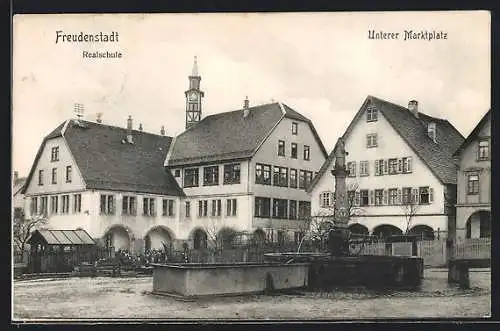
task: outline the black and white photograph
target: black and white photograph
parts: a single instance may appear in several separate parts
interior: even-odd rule
[[[491,316],[491,13],[478,10],[462,11],[210,13],[17,14],[12,17],[12,138],[11,320],[15,323],[138,321],[350,321],[386,319],[483,319]]]

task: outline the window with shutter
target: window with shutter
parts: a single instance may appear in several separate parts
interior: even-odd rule
[[[369,196],[370,200],[369,203],[370,205],[374,205],[375,203],[375,197],[374,192],[375,194],[374,190],[370,190],[369,192]]]
[[[388,203],[388,192],[385,188],[383,191],[383,205],[387,205]]]
[[[434,199],[433,188],[429,188],[429,203],[433,203]]]
[[[386,159],[384,160],[383,161],[383,174],[388,174],[388,160]]]
[[[397,173],[402,173],[403,171],[403,160],[402,158],[398,158],[397,165],[398,163],[397,169]]]
[[[410,173],[412,172],[412,157],[408,157],[407,159],[408,165],[407,172]]]
[[[380,171],[379,160],[375,160],[374,162],[375,166],[375,175],[380,175]]]
[[[402,202],[402,190],[400,189],[398,189],[397,196],[397,204],[401,204]]]

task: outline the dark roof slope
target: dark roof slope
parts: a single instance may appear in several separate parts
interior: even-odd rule
[[[310,120],[287,106],[277,102],[268,104],[251,107],[247,117],[243,117],[243,109],[211,115],[206,117],[201,121],[175,138],[170,156],[167,161],[168,167],[182,164],[190,164],[251,157],[259,146],[283,117],[287,117],[298,120],[308,122],[326,158],[327,154]]]
[[[70,120],[63,134],[69,149],[83,177],[87,189],[114,190],[167,195],[183,195],[182,191],[169,171],[164,168],[163,163],[167,154],[172,138],[144,132],[132,130],[134,144],[125,143],[127,129],[85,121],[79,121],[84,125],[78,125],[76,121]],[[64,125],[60,126],[45,138],[35,160],[35,165],[47,140],[56,137],[61,134]]]
[[[446,120],[430,116],[423,113],[419,112],[417,118],[406,108],[372,96],[368,96],[358,112],[353,119],[342,137],[346,138],[352,130],[357,121],[363,114],[368,103],[372,103],[408,145],[443,184],[456,184],[456,170],[453,158],[453,153],[457,148],[464,141],[464,137],[459,133],[453,125]],[[311,184],[308,191],[311,191],[321,177],[329,168],[334,159],[334,152],[332,151],[321,168],[318,175]],[[434,143],[427,133],[427,125],[430,121],[436,124],[436,143]]]
[[[22,190],[27,181],[27,177],[21,177],[23,178],[18,178],[18,179],[14,181],[13,186],[13,190],[12,192],[14,196]]]
[[[479,132],[482,128],[491,115],[491,108],[482,118],[471,132],[464,141],[455,152],[453,155],[458,156],[466,146],[467,146],[474,140],[478,137]]]

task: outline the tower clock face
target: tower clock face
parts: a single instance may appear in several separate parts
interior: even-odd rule
[[[192,101],[196,101],[198,96],[197,93],[193,92],[191,94],[190,92],[189,99]]]

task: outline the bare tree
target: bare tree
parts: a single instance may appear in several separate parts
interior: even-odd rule
[[[405,216],[406,224],[405,236],[406,235],[408,235],[414,218],[418,212],[420,205],[417,200],[417,197],[412,194],[411,196],[407,197],[402,197],[402,200],[401,207]]]
[[[17,244],[23,255],[24,260],[24,253],[27,242],[30,237],[32,232],[43,225],[47,224],[48,220],[45,216],[39,215],[30,217],[26,217],[22,211],[15,215],[14,214],[13,231],[13,238],[16,244]]]
[[[220,237],[218,227],[213,223],[208,226],[204,228],[208,238],[207,238],[213,248],[217,251],[220,249]]]

